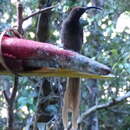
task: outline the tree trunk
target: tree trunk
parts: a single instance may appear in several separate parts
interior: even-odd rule
[[[11,103],[9,103],[8,106],[7,110],[8,108],[8,117],[7,126],[9,130],[13,130],[14,117],[13,108],[13,104]]]
[[[60,98],[56,98],[60,95],[59,92],[58,88],[60,84],[57,82],[61,82],[60,81],[59,79],[51,78],[44,78],[42,81],[41,86],[40,101],[38,105],[37,113],[39,113],[36,118],[38,123],[39,122],[40,122],[45,124],[45,130],[58,130],[63,129],[63,128],[61,124],[61,119],[60,112],[61,114],[60,104],[61,106],[59,99],[62,99],[59,97]],[[51,12],[45,12],[47,13],[40,14],[38,18],[36,34],[37,34],[37,40],[41,42],[47,42],[49,41],[49,37],[50,23]],[[52,1],[50,0],[39,0],[39,8],[50,6],[51,6]],[[59,107],[57,111],[57,104],[59,105],[58,108]],[[56,85],[51,85],[54,83],[56,83]],[[51,120],[53,117],[53,122],[51,122]],[[38,90],[38,92],[40,88],[39,86]],[[50,123],[46,123],[49,122],[50,120]],[[50,109],[52,110],[49,110]],[[56,111],[58,112],[55,112]]]
[[[45,112],[45,110],[48,104],[48,100],[43,101],[42,98],[46,99],[46,98],[49,94],[51,90],[50,89],[50,83],[47,78],[45,78],[41,81],[39,81],[40,83],[40,85],[36,87],[37,92],[39,95],[39,97],[37,97],[37,105],[35,119],[36,117],[35,122],[34,129],[35,129],[38,122],[43,123],[44,129],[46,130],[46,123],[51,120],[52,116],[50,115],[48,114],[50,113]],[[42,13],[38,16],[36,32],[36,39],[41,42],[47,42],[49,39],[49,24],[50,14],[50,10],[49,12],[43,13]],[[47,0],[39,0],[39,9],[49,6],[47,4]]]

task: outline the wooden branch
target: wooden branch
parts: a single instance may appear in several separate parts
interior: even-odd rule
[[[85,118],[90,114],[93,112],[97,111],[98,110],[104,109],[110,107],[111,107],[118,104],[122,102],[129,97],[130,97],[130,92],[127,92],[125,95],[112,100],[112,101],[109,102],[104,104],[96,105],[87,110],[83,113],[82,113],[80,117],[79,117],[77,122],[78,122],[79,125],[83,120]]]
[[[19,33],[23,34],[22,23],[23,25],[23,7],[20,1],[18,1],[17,8],[17,29]]]
[[[47,7],[38,11],[35,12],[28,16],[24,18],[23,17],[23,21],[24,21],[32,17],[41,13],[44,13],[50,10],[55,7],[57,6],[49,6],[51,7]]]
[[[116,108],[114,109],[108,109],[108,111],[119,114],[125,115],[125,114],[130,116],[130,115],[129,111],[125,110],[121,110]]]
[[[3,92],[5,99],[7,103],[8,105],[10,100],[9,96],[9,94],[8,96],[5,89]]]
[[[11,100],[14,102],[15,102],[16,95],[18,87],[18,76],[16,74],[14,77],[14,84],[13,88],[10,99]]]
[[[7,123],[7,129],[9,130],[13,130],[14,128],[14,105],[17,91],[18,87],[18,77],[19,76],[15,75],[13,88],[11,94],[10,92],[10,96],[8,95],[7,95],[6,91],[3,91],[3,93],[5,97],[7,104],[7,110],[8,114]],[[19,33],[23,34],[22,23],[23,25],[23,19],[22,15],[23,11],[23,7],[20,1],[21,0],[17,0],[18,3],[17,8],[17,29]],[[3,58],[2,56],[1,58]]]

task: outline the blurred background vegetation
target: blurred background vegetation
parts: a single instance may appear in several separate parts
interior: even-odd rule
[[[51,12],[31,18],[23,23],[24,35],[27,39],[31,39],[36,40],[49,42],[58,46],[62,47],[60,39],[60,31],[62,22],[68,14],[68,10],[76,6],[87,6],[96,5],[101,7],[104,9],[102,11],[94,12],[89,12],[83,15],[81,19],[81,23],[84,28],[84,44],[81,52],[82,54],[98,61],[111,67],[114,75],[118,77],[107,80],[90,80],[82,79],[81,86],[81,103],[80,107],[82,113],[93,106],[99,104],[106,103],[116,98],[125,94],[130,91],[130,23],[130,0],[106,0],[108,1],[100,0],[34,0],[21,0],[24,8],[24,17],[41,8],[53,5],[58,5]],[[37,108],[37,101],[39,93],[39,88],[41,81],[44,82],[44,88],[43,90],[44,100],[49,100],[46,106],[40,106],[44,113],[48,114],[47,121],[44,121],[47,119],[39,119],[38,130],[48,130],[50,126],[52,130],[59,130],[63,129],[61,121],[61,113],[62,99],[63,95],[60,93],[64,91],[64,78],[49,78],[45,79],[40,77],[20,77],[19,79],[18,90],[14,108],[15,120],[15,125],[17,130],[22,130],[26,128],[27,130],[31,129],[32,120]],[[106,109],[101,110],[97,111],[93,114],[88,115],[82,123],[83,130],[130,130],[130,97],[123,102],[115,105]],[[8,28],[16,26],[16,22],[17,18],[16,13],[17,7],[16,9],[17,0],[0,0],[0,32],[1,32]],[[4,129],[6,125],[7,119],[7,107],[5,99],[3,95],[3,90],[11,87],[13,83],[13,78],[9,76],[0,76],[0,130]],[[45,88],[48,90],[48,95],[44,93]],[[96,122],[96,126],[91,123],[94,121]],[[49,89],[46,88],[48,86],[50,86]],[[49,99],[52,97],[53,101]]]

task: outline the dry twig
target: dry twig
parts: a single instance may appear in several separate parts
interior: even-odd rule
[[[55,7],[57,6],[51,6],[49,7],[48,7],[41,9],[40,10],[35,12],[28,16],[24,18],[23,17],[23,21],[24,21],[32,17],[41,13],[46,12],[50,10]]]

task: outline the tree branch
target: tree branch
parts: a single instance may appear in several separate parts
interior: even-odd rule
[[[11,100],[15,102],[14,100],[15,100],[16,95],[18,87],[18,77],[19,76],[15,75],[14,80],[14,84],[12,92],[10,99]]]
[[[3,92],[6,102],[9,104],[10,99],[6,92],[6,90],[3,91]]]
[[[120,103],[129,97],[130,97],[130,92],[128,92],[123,96],[119,97],[109,102],[104,104],[96,105],[87,110],[83,113],[82,113],[80,117],[79,117],[77,122],[78,122],[79,125],[83,120],[85,118],[90,114],[93,112],[97,111],[98,110],[103,109],[116,105]]]
[[[52,9],[53,8],[57,6],[49,6],[51,7],[47,7],[45,8],[35,12],[28,16],[24,18],[23,17],[23,21],[24,21],[34,16],[47,11]]]
[[[6,92],[7,91],[3,91],[5,98],[7,102],[7,109],[8,113],[7,124],[7,130],[14,130],[14,105],[17,91],[18,87],[18,77],[16,74],[14,80],[14,84],[13,88],[12,93],[10,93],[11,96],[9,97]],[[20,1],[21,0],[17,0],[18,3],[17,8],[17,29],[19,33],[23,34],[22,26],[23,20],[22,14],[23,12],[23,7]]]
[[[23,25],[23,7],[20,1],[21,0],[18,1],[17,10],[17,29],[19,33],[23,34],[22,23]]]

